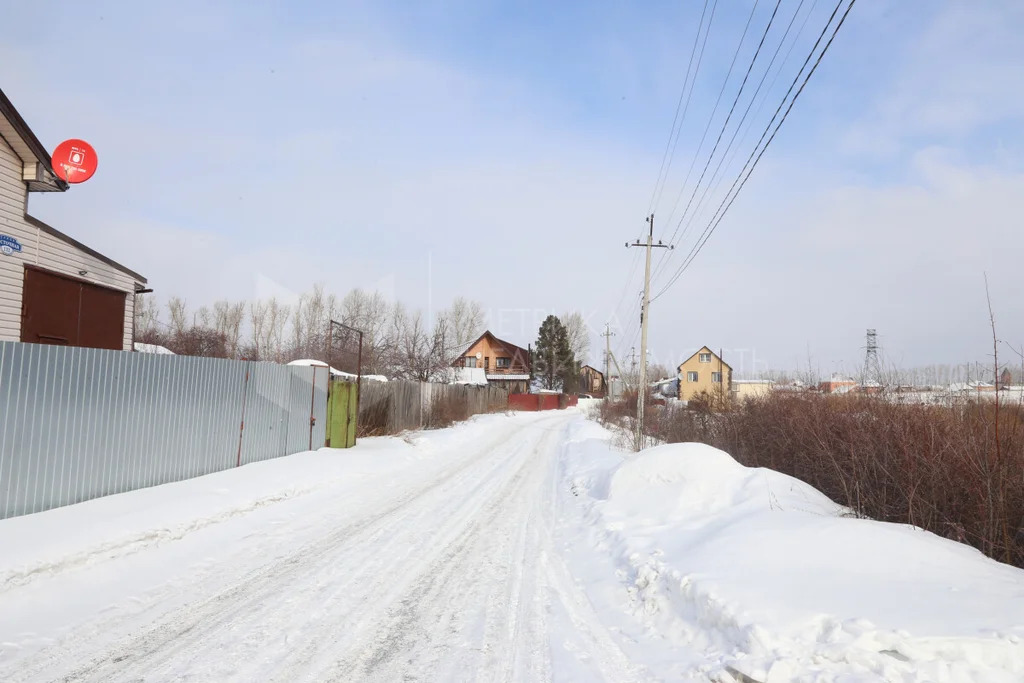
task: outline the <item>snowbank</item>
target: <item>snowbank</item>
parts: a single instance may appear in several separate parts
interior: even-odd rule
[[[908,526],[856,519],[811,486],[771,470],[745,468],[723,452],[703,444],[672,444],[624,456],[609,447],[610,435],[594,425],[568,445],[563,474],[570,516],[576,514],[592,529],[576,541],[586,549],[576,551],[577,569],[591,586],[592,599],[632,613],[634,620],[622,626],[639,646],[654,633],[691,654],[661,661],[660,677],[698,680],[730,680],[730,669],[760,681],[1024,681],[1024,572],[988,559],[974,549]],[[652,652],[641,658],[654,662],[662,655]]]

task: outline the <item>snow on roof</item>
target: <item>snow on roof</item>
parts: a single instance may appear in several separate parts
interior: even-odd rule
[[[487,374],[486,377],[489,380],[527,380],[530,378],[529,374]]]
[[[732,382],[734,384],[775,384],[775,381],[770,379],[733,379]]]
[[[286,364],[290,366],[305,366],[328,367],[326,363],[313,359],[297,359]],[[358,375],[341,371],[331,367],[330,370],[332,376],[353,381],[356,381],[359,377]],[[388,382],[388,378],[382,375],[377,375],[363,374],[362,379],[368,381]]]
[[[137,342],[133,342],[133,348],[135,352],[147,353],[163,355],[176,355],[174,352],[161,345],[152,344]]]

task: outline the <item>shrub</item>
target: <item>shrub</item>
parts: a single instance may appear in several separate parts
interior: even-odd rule
[[[1000,406],[997,449],[996,406],[990,402],[974,402],[955,407],[900,404],[877,397],[858,395],[778,394],[743,402],[723,412],[668,407],[647,418],[649,434],[668,442],[697,441],[720,447],[746,466],[772,468],[803,480],[859,515],[885,521],[913,524],[943,536],[972,545],[994,559],[1024,567],[1024,410],[1018,405]]]

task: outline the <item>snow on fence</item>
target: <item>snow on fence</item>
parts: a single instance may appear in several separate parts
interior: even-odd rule
[[[268,363],[5,342],[0,342],[0,519],[30,513],[125,491],[189,478],[224,469],[323,446],[326,418],[327,368],[291,367]]]
[[[446,426],[455,421],[466,419],[472,415],[506,410],[508,406],[508,392],[501,387],[430,383],[414,381],[392,381],[385,383],[362,383],[360,399],[358,427],[360,436],[392,434],[407,430]]]

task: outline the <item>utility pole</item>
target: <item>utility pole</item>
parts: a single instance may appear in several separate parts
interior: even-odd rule
[[[610,325],[606,322],[606,331],[603,335],[606,339],[605,369],[604,380],[604,387],[605,399],[610,398],[610,359],[611,355],[610,342],[610,337],[615,335],[610,330]]]
[[[621,369],[616,358],[615,358],[614,354],[611,354],[611,360],[620,376],[620,379],[624,377],[624,374]]]
[[[630,358],[630,366],[631,370],[630,375],[630,381],[635,383],[637,378],[636,369],[636,351],[635,347],[631,347]]]
[[[638,390],[636,438],[635,445],[637,450],[641,450],[643,443],[643,424],[645,401],[647,390],[647,338],[649,322],[651,248],[673,248],[659,241],[653,245],[654,213],[647,218],[649,227],[646,245],[638,241],[632,244],[626,243],[627,247],[646,246],[646,256],[644,290],[641,311],[641,325],[640,378]]]

